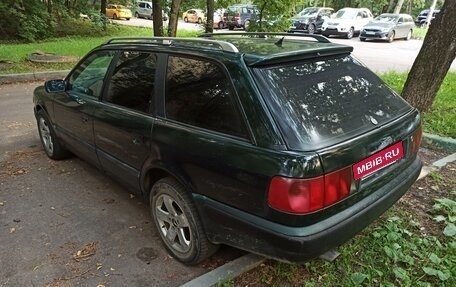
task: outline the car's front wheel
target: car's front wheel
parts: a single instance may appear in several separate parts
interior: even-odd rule
[[[188,18],[186,16],[184,19],[184,22],[188,23],[186,22],[188,22]]]
[[[139,18],[138,19],[140,18],[138,12],[135,12],[135,18]]]
[[[347,32],[345,37],[347,38],[345,39],[351,39],[354,35],[354,29],[355,28],[351,27],[348,32]]]
[[[390,43],[393,42],[395,35],[395,31],[391,31],[390,35],[389,33],[387,40],[389,44]]]
[[[362,37],[360,37],[360,41],[363,42],[367,41],[366,40],[366,38]]]
[[[68,157],[70,153],[66,150],[63,147],[59,141],[56,136],[53,128],[47,116],[44,111],[41,110],[37,112],[36,116],[39,134],[41,142],[46,153],[48,157],[55,160],[59,160]]]
[[[196,264],[209,257],[218,249],[218,245],[211,244],[207,238],[202,225],[198,217],[197,211],[188,193],[183,186],[173,179],[168,177],[160,180],[155,183],[152,188],[150,198],[150,205],[151,213],[159,234],[166,248],[175,258],[184,263],[189,264]]]
[[[113,19],[115,20],[119,19],[118,18],[116,14],[113,14]]]

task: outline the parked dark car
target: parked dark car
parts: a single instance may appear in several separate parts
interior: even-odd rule
[[[392,14],[386,13],[378,16],[363,27],[360,33],[359,37],[361,41],[370,40],[385,40],[391,42],[395,39],[402,39],[409,40],[412,36],[413,30],[415,26],[412,16],[405,14]]]
[[[321,27],[325,19],[329,19],[332,14],[334,13],[334,9],[326,7],[308,7],[299,12],[296,16],[292,18],[293,24],[290,28],[290,32],[303,32],[311,34],[321,32]]]
[[[421,11],[415,20],[415,24],[419,27],[423,27],[426,26],[428,19],[428,17],[430,10],[428,9]],[[441,10],[434,10],[432,14],[431,21],[435,18],[440,11]]]
[[[153,220],[164,245],[174,257],[185,263],[194,264],[210,256],[220,244],[226,244],[252,252],[285,261],[301,262],[317,256],[351,238],[384,212],[402,196],[417,178],[422,165],[417,153],[421,138],[420,114],[373,73],[350,55],[352,47],[332,43],[322,36],[297,34],[291,39],[284,34],[252,33],[247,36],[230,33],[221,35],[209,34],[204,38],[124,38],[112,39],[88,53],[63,80],[50,80],[34,91],[34,111],[43,148],[51,159],[63,159],[71,152],[94,165],[149,201]]]
[[[234,30],[234,28],[238,28],[247,29],[251,21],[255,21],[258,13],[257,7],[253,5],[243,4],[235,5],[228,7],[225,11],[223,15],[223,19],[226,28],[227,26],[229,30]]]

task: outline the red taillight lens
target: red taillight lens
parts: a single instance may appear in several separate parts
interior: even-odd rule
[[[277,176],[272,179],[269,187],[268,200],[269,205],[274,208],[283,211],[291,213],[309,213],[323,208],[343,199],[349,195],[352,178],[351,167],[349,167],[318,177],[307,179],[288,178]]]
[[[420,126],[413,134],[411,138],[411,142],[412,148],[411,147],[412,153],[413,154],[419,153],[418,152],[422,139],[422,127]]]

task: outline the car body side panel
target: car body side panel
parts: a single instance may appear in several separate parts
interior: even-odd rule
[[[79,93],[75,91],[70,91],[53,94],[54,100],[54,113],[56,130],[64,141],[66,146],[77,154],[82,158],[98,167],[100,167],[97,155],[96,154],[93,133],[93,123],[92,114],[94,106],[99,101],[96,98]]]
[[[282,153],[256,147],[244,140],[222,135],[170,121],[162,120],[157,120],[154,126],[153,133],[154,142],[152,147],[152,151],[158,151],[157,159],[170,169],[173,174],[181,174],[184,180],[191,180],[187,184],[193,192],[202,194],[216,201],[224,202],[227,204],[260,216],[265,216],[267,209],[266,197],[270,179],[273,175],[282,175],[292,177],[298,177],[313,176],[321,170],[318,157],[315,153],[304,155]]]
[[[131,187],[135,190],[140,190],[139,175],[144,162],[150,153],[151,133],[154,119],[149,115],[139,113],[117,106],[103,103],[99,103],[94,112],[94,134],[97,151],[103,169],[107,172],[112,174]]]

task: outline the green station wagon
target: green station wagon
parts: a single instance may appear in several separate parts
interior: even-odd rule
[[[152,216],[165,247],[177,259],[188,264],[195,264],[211,256],[221,243],[283,261],[300,262],[316,257],[350,239],[394,204],[408,189],[419,175],[422,164],[417,154],[421,139],[421,122],[419,113],[362,64],[351,56],[352,47],[332,43],[322,36],[259,33],[229,34],[219,35],[208,34],[201,38],[122,38],[112,39],[88,53],[63,80],[50,80],[34,91],[34,110],[42,143],[48,156],[56,160],[66,158],[70,152],[91,163],[149,201]]]

